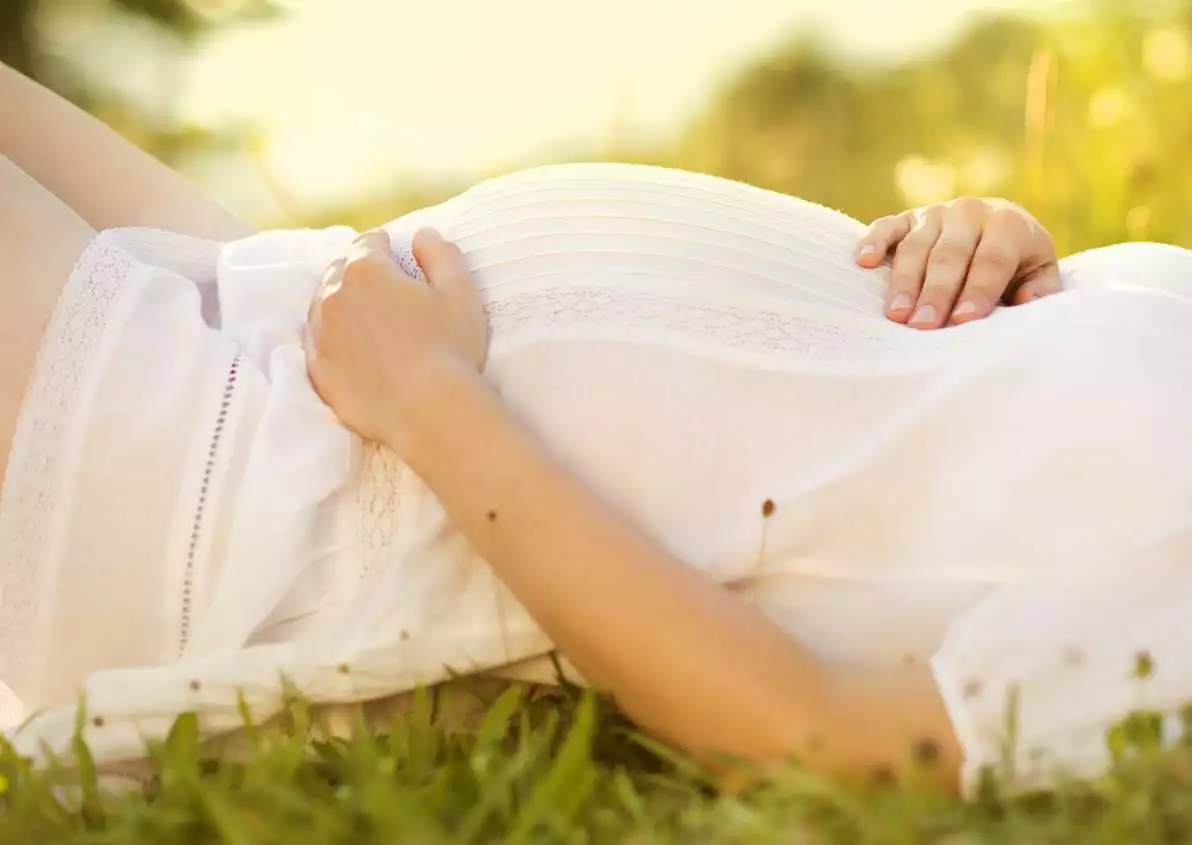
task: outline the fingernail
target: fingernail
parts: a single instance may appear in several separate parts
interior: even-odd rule
[[[961,317],[976,313],[978,309],[975,303],[971,300],[967,299],[963,299],[958,304],[951,315],[955,318]]]
[[[918,323],[934,324],[937,320],[937,313],[934,305],[923,305],[917,309],[910,321],[911,324]]]
[[[875,254],[877,250],[876,246],[871,243],[863,243],[858,252],[858,258],[863,258]]]
[[[887,308],[888,312],[894,312],[904,310],[910,308],[913,304],[909,295],[904,292],[900,292],[891,299]]]

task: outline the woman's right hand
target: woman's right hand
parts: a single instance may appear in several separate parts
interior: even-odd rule
[[[1050,233],[1022,207],[1005,200],[967,197],[882,218],[875,221],[857,247],[856,260],[862,267],[875,268],[893,251],[893,259],[885,305],[887,318],[920,329],[935,329],[947,324],[960,324],[988,316],[999,303],[1018,305],[1062,290],[1055,248]]]
[[[479,373],[485,362],[487,335],[485,312],[462,252],[432,229],[422,229],[413,236],[413,253],[427,281],[408,277],[390,255],[388,235],[382,230],[367,231],[355,240],[346,259],[332,264],[313,300],[308,318],[307,368],[314,388],[341,420],[364,437],[403,452],[411,443],[412,425],[427,405],[448,400],[444,388],[456,373]]]

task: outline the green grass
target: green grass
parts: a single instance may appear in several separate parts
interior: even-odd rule
[[[0,843],[172,843],[468,843],[805,843],[1108,843],[1123,845],[1192,841],[1192,733],[1166,749],[1156,740],[1155,717],[1140,713],[1110,733],[1118,764],[1097,783],[1068,786],[1054,793],[1008,798],[989,782],[974,800],[963,801],[909,785],[879,783],[847,788],[790,766],[783,774],[729,793],[697,765],[636,733],[605,701],[565,689],[553,696],[530,698],[517,685],[487,703],[486,718],[470,732],[449,732],[437,724],[432,694],[419,695],[413,711],[381,736],[360,725],[347,739],[320,740],[320,725],[300,703],[293,704],[283,722],[248,731],[249,753],[242,763],[204,761],[192,716],[180,719],[167,741],[152,749],[154,776],[143,791],[103,792],[84,756],[79,774],[33,769],[6,747],[0,747]]]

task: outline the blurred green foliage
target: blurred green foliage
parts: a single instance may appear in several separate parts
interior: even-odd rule
[[[625,137],[599,148],[542,155],[521,165],[564,159],[616,159],[654,163],[724,175],[827,204],[864,219],[963,194],[1008,196],[1031,208],[1052,229],[1062,252],[1125,240],[1149,239],[1192,245],[1192,216],[1185,211],[1192,181],[1192,0],[1155,0],[1146,4],[1106,0],[1075,1],[1063,17],[995,16],[978,20],[943,50],[891,65],[869,62],[804,35],[739,72],[710,94],[703,112],[666,143],[643,145]],[[71,57],[52,50],[52,23],[64,15],[123,17],[150,23],[182,53],[222,27],[279,13],[273,0],[0,0],[0,59],[24,69],[91,110],[167,161],[179,163],[199,148],[252,162],[255,138],[244,126],[202,131],[175,124],[79,71]],[[372,196],[343,207],[296,211],[274,223],[313,225],[335,222],[371,225],[455,193],[471,182],[426,183],[413,174]]]
[[[1162,15],[1142,16],[1128,2],[1089,7],[1084,18],[1055,22],[1016,18],[992,19],[975,26],[943,52],[892,68],[858,67],[835,60],[802,43],[744,73],[718,97],[672,158],[683,166],[720,173],[830,204],[866,219],[905,207],[965,194],[1008,196],[1030,207],[1049,225],[1064,251],[1143,237],[1192,245],[1192,219],[1186,209],[1192,187],[1192,3],[1183,2]]]
[[[324,845],[535,843],[567,845],[798,845],[1163,845],[1188,842],[1192,834],[1192,715],[1185,712],[1180,733],[1163,741],[1159,714],[1143,711],[1125,718],[1106,738],[1114,762],[1102,777],[1084,784],[1062,779],[1050,792],[1011,793],[987,775],[967,801],[928,789],[929,761],[899,785],[879,776],[852,784],[831,781],[795,765],[775,768],[765,778],[734,768],[716,774],[636,731],[609,702],[564,687],[545,694],[513,685],[498,695],[476,692],[483,718],[470,729],[443,725],[436,693],[416,692],[412,710],[379,735],[358,721],[345,737],[332,739],[317,713],[295,701],[282,719],[247,730],[245,752],[236,760],[213,760],[202,751],[195,716],[181,716],[164,742],[153,744],[142,788],[113,793],[79,742],[77,770],[32,768],[0,737],[0,843],[7,845]]]
[[[1089,3],[1060,20],[1005,16],[977,21],[944,50],[891,66],[862,62],[807,39],[799,39],[742,71],[710,96],[704,111],[669,144],[643,148],[628,141],[597,150],[569,151],[565,157],[641,161],[718,174],[821,202],[866,220],[906,208],[965,194],[1006,196],[1027,205],[1052,229],[1062,253],[1125,240],[1158,240],[1192,246],[1192,58],[1192,0],[1180,0],[1141,14],[1142,4],[1119,2]],[[342,219],[369,226],[464,187],[460,184],[388,192],[350,208],[328,209],[311,220],[320,223]]]
[[[0,61],[32,77],[108,123],[132,141],[171,164],[197,154],[238,155],[253,142],[253,135],[243,127],[227,127],[217,130],[192,127],[176,119],[169,106],[173,94],[171,70],[193,49],[228,25],[268,20],[281,14],[275,0],[0,0]],[[62,45],[61,32],[74,26],[90,30],[95,41],[129,33],[119,31],[140,23],[141,40],[155,42],[143,44],[142,57],[151,56],[158,66],[162,94],[153,105],[142,102],[116,84],[119,68],[113,68],[109,76],[97,75],[77,54],[80,44]]]

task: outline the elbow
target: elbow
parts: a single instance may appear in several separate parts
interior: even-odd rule
[[[838,780],[860,784],[891,780],[924,784],[948,793],[958,790],[961,754],[949,726],[899,718],[899,709],[880,699],[855,699],[845,694],[826,696],[793,695],[785,691],[768,691],[751,705],[690,724],[686,730],[659,730],[653,732],[684,750],[703,766],[716,773],[734,773],[733,777],[762,778],[779,776],[793,766]]]

